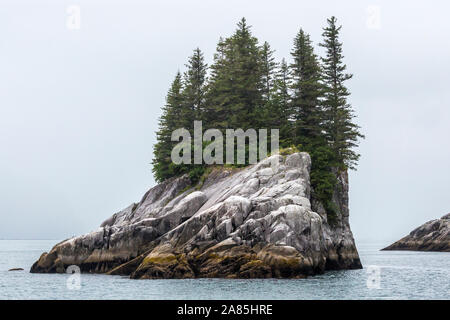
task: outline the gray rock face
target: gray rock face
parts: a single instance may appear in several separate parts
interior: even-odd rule
[[[312,199],[309,176],[311,161],[308,153],[295,153],[287,156],[275,155],[245,169],[215,168],[201,184],[191,188],[189,179],[185,176],[168,180],[149,190],[141,201],[115,214],[101,224],[100,228],[86,235],[66,240],[58,244],[48,253],[44,253],[32,267],[31,272],[64,272],[68,265],[78,265],[83,272],[92,272],[127,275],[133,278],[181,278],[204,277],[256,278],[273,277],[299,277],[320,273],[332,269],[362,268],[348,221],[348,179],[345,171],[337,175],[339,182],[334,195],[334,201],[339,210],[335,223],[331,227],[327,222],[327,217],[320,203]],[[277,161],[280,167],[275,172],[271,166],[271,161]]]
[[[435,251],[450,252],[450,213],[441,218],[429,221],[411,232],[410,234],[389,246],[382,250],[401,250],[424,251]]]

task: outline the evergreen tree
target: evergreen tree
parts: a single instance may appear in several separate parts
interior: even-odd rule
[[[184,75],[183,105],[181,117],[183,125],[182,126],[190,131],[193,136],[193,126],[194,120],[203,120],[202,116],[205,106],[206,79],[207,71],[207,66],[204,60],[203,54],[199,48],[196,48],[192,56],[190,57],[186,66],[187,70]]]
[[[214,56],[214,62],[210,69],[210,77],[206,94],[206,107],[203,114],[203,117],[206,123],[203,124],[205,130],[206,129],[213,128],[224,129],[228,127],[228,122],[227,120],[229,116],[228,109],[230,101],[227,101],[227,97],[231,91],[231,81],[229,77],[230,71],[229,71],[231,64],[227,56],[230,55],[229,50],[229,39],[226,40],[221,37],[218,42]]]
[[[311,176],[312,196],[323,204],[331,223],[336,212],[332,198],[336,184],[336,169],[354,168],[359,157],[353,150],[361,136],[358,125],[353,123],[353,110],[346,98],[350,95],[344,83],[353,76],[345,73],[346,67],[343,62],[342,45],[338,38],[341,27],[336,27],[336,19],[331,17],[323,33],[324,40],[321,45],[327,50],[321,67],[309,36],[301,29],[296,36],[292,53],[293,61],[289,66],[284,59],[279,65],[273,57],[273,51],[267,42],[259,46],[244,18],[238,24],[233,36],[219,40],[209,79],[207,79],[207,69],[202,52],[197,48],[189,59],[184,77],[178,72],[168,92],[157,132],[157,141],[154,147],[153,172],[156,180],[160,182],[168,178],[188,173],[192,183],[197,182],[205,170],[206,165],[183,164],[176,165],[171,162],[171,152],[177,142],[171,142],[171,135],[174,130],[183,127],[189,130],[193,136],[193,120],[203,120],[203,130],[211,128],[225,129],[276,128],[280,129],[280,147],[287,147],[294,145],[310,153],[312,160]]]
[[[292,88],[293,92],[292,103],[292,108],[294,112],[294,118],[295,122],[293,136],[294,144],[301,144],[308,149],[308,145],[317,145],[318,141],[322,138],[322,131],[324,119],[324,113],[320,102],[320,98],[322,93],[322,86],[320,82],[321,73],[317,56],[316,56],[309,36],[301,29],[294,39],[294,48],[291,54],[293,58],[293,62],[290,67],[292,72]]]
[[[180,127],[183,104],[183,97],[182,92],[183,88],[182,81],[182,77],[180,72],[178,72],[172,84],[166,97],[166,103],[162,110],[162,114],[159,120],[159,127],[156,134],[157,140],[153,151],[154,155],[152,163],[153,165],[153,171],[156,181],[161,182],[168,178],[178,174],[177,170],[171,160],[171,151],[175,144],[171,139],[172,132]]]
[[[336,215],[336,209],[332,199],[336,183],[336,179],[333,169],[335,158],[333,153],[326,139],[325,132],[326,113],[321,103],[321,98],[324,92],[321,80],[321,70],[318,59],[314,52],[313,46],[309,36],[301,29],[294,39],[294,48],[292,52],[293,61],[291,68],[293,76],[292,87],[293,92],[292,105],[294,113],[294,124],[293,139],[296,145],[300,146],[300,149],[309,153],[312,159],[311,176],[312,196],[320,201],[323,205],[327,213],[328,219],[331,222]]]
[[[291,146],[293,142],[291,137],[292,125],[291,119],[293,114],[290,94],[289,92],[291,83],[290,82],[290,70],[284,58],[279,66],[274,78],[273,84],[270,90],[270,98],[266,105],[264,114],[262,127],[279,129],[280,147],[286,147]]]
[[[238,24],[235,33],[230,37],[219,42],[215,56],[214,63],[211,67],[211,78],[210,89],[208,93],[208,108],[207,112],[211,127],[222,129],[229,128],[240,128],[244,129],[251,128],[256,128],[258,123],[257,118],[261,111],[261,82],[260,51],[258,45],[258,41],[251,33],[250,28],[247,24],[244,17]]]
[[[291,84],[291,76],[289,68],[287,63],[284,57],[281,62],[280,66],[278,70],[275,83],[277,92],[280,98],[281,104],[283,108],[283,113],[286,113],[289,118],[290,112],[289,107],[290,103],[290,99],[289,88]]]
[[[261,63],[261,92],[264,105],[269,102],[274,85],[276,74],[275,76],[275,71],[277,67],[277,62],[276,64],[275,59],[273,56],[274,51],[271,48],[268,42],[264,42],[263,47],[262,45],[260,53]]]
[[[326,127],[327,137],[333,152],[340,167],[354,169],[358,160],[360,155],[352,149],[358,145],[358,139],[364,137],[359,131],[359,126],[353,123],[354,113],[351,106],[347,101],[347,98],[350,94],[345,85],[346,81],[352,78],[352,74],[346,73],[346,66],[343,62],[342,48],[342,44],[339,40],[339,34],[341,27],[336,25],[337,20],[334,16],[327,20],[328,25],[323,30],[323,41],[320,45],[326,49],[326,56],[322,58],[323,70],[323,78],[325,86],[324,105],[327,114]]]

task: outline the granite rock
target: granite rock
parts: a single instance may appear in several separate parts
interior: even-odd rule
[[[346,172],[336,173],[338,180],[333,200],[338,210],[337,217],[329,225],[323,206],[311,196],[310,175],[311,160],[307,153],[294,153],[286,156],[274,155],[254,165],[241,169],[222,167],[214,168],[199,185],[192,186],[187,176],[170,179],[149,190],[139,203],[133,204],[104,221],[98,229],[85,235],[66,240],[54,246],[50,253],[44,253],[32,267],[30,272],[64,272],[69,265],[78,265],[82,272],[89,272],[127,275],[133,278],[185,278],[208,277],[245,278],[283,278],[304,277],[330,270],[362,268],[348,221],[348,178]],[[274,171],[273,163],[279,164]]]
[[[450,252],[450,213],[441,218],[429,221],[414,230],[408,235],[398,241],[383,249],[384,250],[400,250],[423,251],[435,251]]]

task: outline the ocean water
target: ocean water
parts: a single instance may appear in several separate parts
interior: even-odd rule
[[[33,262],[38,259],[41,253],[50,249],[58,241],[52,240],[0,240],[0,299],[188,299],[354,299],[450,299],[450,253],[424,252],[378,251],[387,244],[359,243],[358,248],[364,269],[326,272],[325,274],[303,279],[282,280],[278,279],[250,280],[206,279],[171,280],[133,280],[120,276],[81,274],[79,284],[67,274],[30,274],[29,270]],[[8,269],[20,267],[25,271],[8,272]]]

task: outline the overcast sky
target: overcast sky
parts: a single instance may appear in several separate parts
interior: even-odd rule
[[[358,171],[350,173],[350,221],[356,240],[396,240],[428,220],[440,217],[450,211],[450,150],[448,141],[450,134],[450,100],[448,92],[450,81],[450,25],[448,21],[449,4],[445,1],[245,1],[181,1],[1,0],[0,12],[0,239],[61,239],[91,231],[109,216],[141,198],[147,189],[155,185],[150,165],[157,121],[168,87],[178,69],[183,71],[187,58],[198,45],[210,64],[219,37],[231,35],[239,18],[245,16],[260,41],[268,41],[276,51],[276,58],[289,58],[293,38],[301,26],[309,34],[316,45],[321,39],[321,33],[327,17],[335,15],[342,26],[345,61],[354,78],[348,83],[352,95],[350,99],[358,116],[357,121],[366,137],[359,150],[362,155]],[[74,30],[66,26],[69,5],[78,5],[81,10],[80,30]]]

